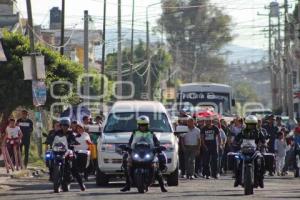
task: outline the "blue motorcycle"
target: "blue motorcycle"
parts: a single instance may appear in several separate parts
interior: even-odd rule
[[[254,140],[246,140],[244,139],[242,144],[241,146],[241,150],[235,157],[237,162],[237,168],[239,171],[238,176],[240,177],[236,177],[240,180],[240,184],[244,187],[244,194],[247,195],[251,195],[254,193],[253,191],[256,186],[257,188],[258,178],[255,172],[260,170],[262,169],[257,169],[258,167],[262,165],[260,163],[256,164],[255,165],[255,161],[260,162],[261,162],[261,160],[256,158],[258,158],[260,154],[260,152],[256,150],[256,145]]]

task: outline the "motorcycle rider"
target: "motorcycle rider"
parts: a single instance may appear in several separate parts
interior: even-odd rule
[[[49,141],[49,142],[51,145],[55,144],[55,143],[57,139],[62,137],[66,137],[67,143],[69,149],[73,149],[74,148],[73,145],[79,145],[79,144],[76,140],[75,136],[71,130],[69,129],[71,124],[69,119],[65,118],[64,118],[60,120],[61,129],[56,132],[53,141]],[[76,163],[76,159],[75,159],[73,160],[72,161],[72,166],[66,165],[63,181],[64,183],[61,185],[67,185],[71,182],[70,177],[70,173],[76,179],[80,187],[81,191],[85,191],[86,189],[85,185],[83,183],[82,178],[79,173],[77,167]],[[66,188],[67,190],[70,188]]]
[[[261,131],[261,130],[257,128],[258,122],[258,120],[256,116],[250,115],[248,116],[247,116],[245,120],[246,128],[242,130],[242,132],[235,138],[235,142],[240,145],[242,144],[243,140],[243,139],[254,140],[257,146],[264,145],[266,141],[265,142],[265,137]],[[254,162],[255,164],[255,170],[254,175],[255,179],[254,184],[255,187],[260,186],[258,187],[264,188],[264,177],[265,169],[264,158],[261,153],[259,153]],[[236,168],[235,173],[235,180],[234,187],[236,187],[241,184],[241,179],[242,163],[239,163],[239,166]]]
[[[128,145],[130,148],[135,137],[140,137],[140,136],[148,138],[152,138],[155,147],[160,147],[160,143],[159,141],[153,132],[149,131],[149,126],[150,122],[149,117],[145,116],[139,116],[137,119],[138,130],[133,132],[130,138]],[[131,185],[131,179],[130,158],[128,154],[124,154],[123,159],[123,166],[125,174],[126,180],[126,184],[124,188],[120,190],[123,192],[130,191]],[[159,156],[158,154],[159,165],[159,169],[155,172],[156,174],[155,175],[159,183],[162,192],[167,192],[166,188],[165,188],[163,176],[162,177],[161,170],[162,170],[167,167],[166,166],[166,162],[164,161],[165,157],[161,153]]]

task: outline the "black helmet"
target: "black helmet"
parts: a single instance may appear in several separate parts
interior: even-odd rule
[[[69,118],[61,118],[60,120],[60,124],[63,126],[70,126],[71,123]]]

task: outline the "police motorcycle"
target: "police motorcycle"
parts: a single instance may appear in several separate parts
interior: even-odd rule
[[[244,189],[244,194],[247,195],[251,195],[255,192],[253,192],[254,188],[258,187],[257,183],[258,181],[256,176],[255,171],[259,171],[261,169],[255,169],[257,168],[261,166],[262,165],[257,164],[256,166],[255,161],[258,157],[260,153],[257,149],[256,145],[255,140],[247,139],[243,139],[240,152],[239,153],[235,155],[237,168],[240,170],[239,176],[240,182]],[[262,160],[258,159],[258,163]]]
[[[143,193],[147,192],[149,187],[155,182],[155,174],[159,168],[159,161],[157,157],[159,153],[166,150],[166,148],[162,146],[158,147],[154,147],[153,141],[139,140],[141,141],[133,141],[131,148],[126,145],[120,145],[119,148],[125,153],[127,152],[130,156],[128,164],[130,168],[130,176],[132,180],[133,185],[135,185],[139,193]]]

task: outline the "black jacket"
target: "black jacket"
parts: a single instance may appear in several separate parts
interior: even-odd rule
[[[254,139],[256,144],[260,143],[264,144],[266,140],[266,139],[263,133],[258,129],[250,129],[244,128],[246,129],[243,129],[241,133],[237,135],[237,138],[236,136],[235,141],[239,144],[241,144],[244,138],[245,139]]]

